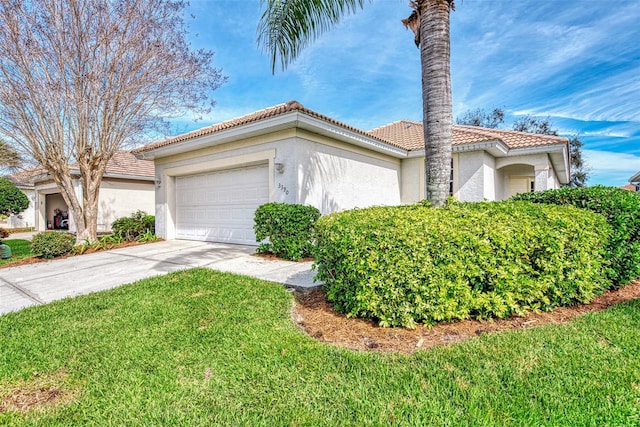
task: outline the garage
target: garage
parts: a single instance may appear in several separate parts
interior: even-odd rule
[[[180,239],[257,245],[253,228],[253,219],[256,208],[269,201],[269,171],[268,164],[238,168],[176,177],[176,238]]]

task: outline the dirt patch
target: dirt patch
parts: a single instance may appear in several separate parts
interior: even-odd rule
[[[45,376],[35,373],[32,378],[17,385],[12,387],[6,387],[6,390],[0,394],[0,412],[27,412],[33,410],[40,410],[54,406],[68,404],[74,400],[76,392],[72,390],[68,390],[64,388],[63,384],[67,376],[64,370],[59,370],[52,374]]]
[[[582,314],[598,311],[622,302],[640,298],[640,279],[620,289],[606,292],[588,304],[557,308],[552,312],[530,313],[522,317],[514,317],[487,321],[467,320],[428,327],[420,325],[414,329],[394,328],[380,328],[374,322],[347,317],[334,311],[326,300],[323,290],[306,293],[296,293],[296,300],[292,313],[295,322],[310,336],[318,340],[356,350],[367,351],[385,351],[409,354],[420,349],[424,349],[472,338],[485,333],[494,333],[508,330],[525,329],[550,324],[564,323]]]

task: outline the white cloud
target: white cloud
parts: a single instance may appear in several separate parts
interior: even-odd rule
[[[640,170],[640,156],[636,156],[628,153],[619,153],[606,151],[592,150],[585,149],[583,152],[583,157],[586,161],[590,172],[589,185],[601,184],[606,185],[618,186],[626,184],[629,178]]]

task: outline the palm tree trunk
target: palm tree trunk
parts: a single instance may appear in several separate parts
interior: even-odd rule
[[[450,169],[452,129],[452,105],[450,71],[450,2],[446,0],[423,0],[421,6],[420,32],[422,77],[423,112],[425,150],[425,197],[435,206],[442,206],[446,201],[449,195]]]

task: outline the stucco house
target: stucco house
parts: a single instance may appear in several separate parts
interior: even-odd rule
[[[622,187],[634,191],[640,191],[640,171],[630,177],[628,181],[630,183],[624,186]]]
[[[137,159],[132,153],[125,151],[118,151],[109,162],[100,188],[98,214],[98,232],[109,231],[113,221],[118,218],[128,216],[137,210],[153,213],[155,208],[154,162]],[[57,185],[50,176],[41,167],[16,173],[7,177],[30,198],[30,207],[20,214],[9,218],[8,227],[34,227],[38,232],[50,229],[66,229],[75,232],[75,225]],[[78,199],[82,204],[82,191],[79,170],[71,164],[71,172]]]
[[[349,208],[414,203],[424,198],[424,148],[421,122],[399,121],[366,132],[308,109],[295,100],[133,150],[138,159],[154,160],[156,187],[156,233],[166,239],[185,239],[256,244],[253,232],[253,217],[256,207],[270,201],[307,204],[318,207],[324,214]],[[500,200],[520,192],[556,188],[569,182],[569,146],[566,138],[454,125],[451,183],[451,195],[463,201]]]

